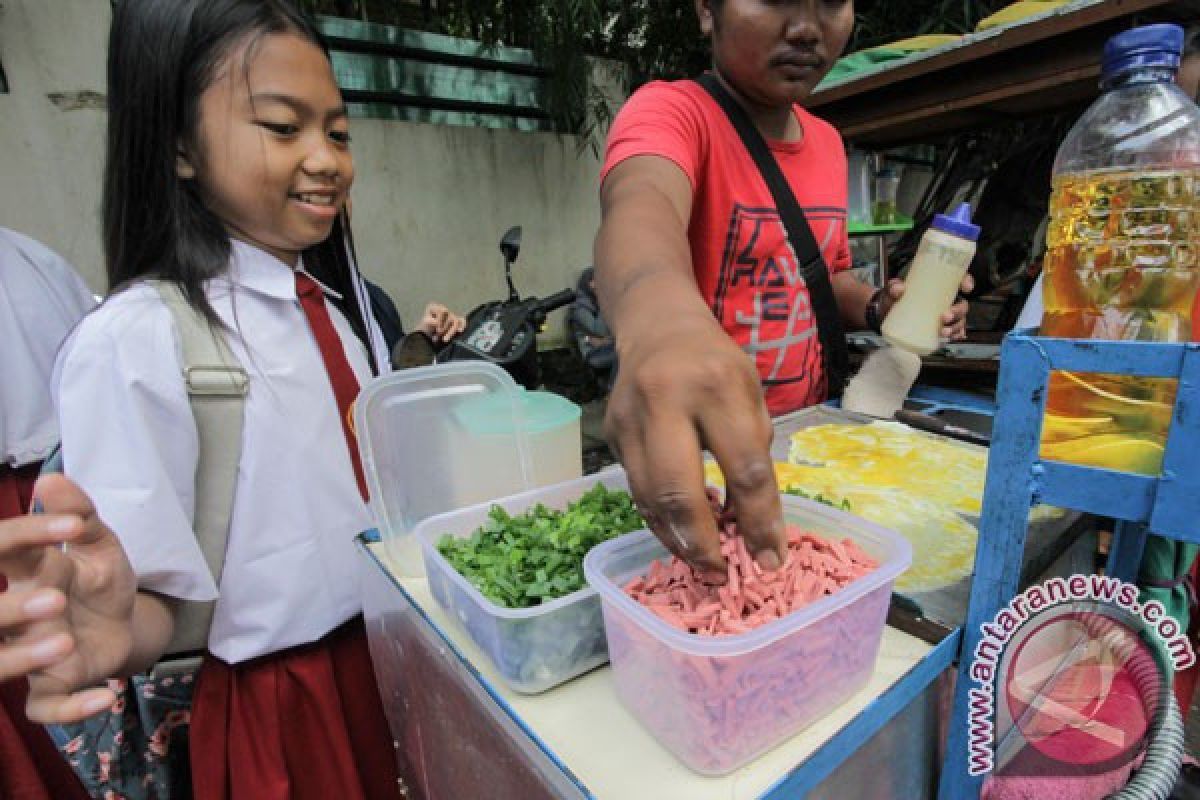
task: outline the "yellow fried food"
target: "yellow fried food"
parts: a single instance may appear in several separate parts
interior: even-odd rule
[[[820,482],[864,488],[889,488],[974,517],[980,514],[987,462],[987,452],[951,441],[923,435],[899,423],[879,422],[868,425],[834,424],[815,426],[792,434],[789,462],[822,470],[827,476]],[[805,475],[802,480],[814,480],[817,475]]]
[[[913,549],[912,566],[895,581],[896,590],[906,593],[916,593],[939,589],[953,584],[969,575],[973,566],[977,535],[976,528],[950,509],[894,489],[874,489],[851,486],[830,481],[830,474],[824,469],[776,462],[774,467],[781,490],[798,489],[810,496],[820,496],[836,506],[846,502],[850,513],[899,533],[909,541]],[[723,485],[723,476],[715,463],[706,461],[705,470],[707,482],[719,486]]]

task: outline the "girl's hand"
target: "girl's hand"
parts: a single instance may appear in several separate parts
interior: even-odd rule
[[[970,293],[974,287],[973,277],[969,274],[964,276],[960,288],[960,296],[954,304],[941,315],[941,338],[949,341],[959,341],[966,338],[966,328],[969,305],[966,299],[961,296]],[[895,304],[904,293],[906,286],[904,280],[894,279],[888,283],[881,307],[882,317],[885,318]]]
[[[111,690],[90,687],[111,676],[128,660],[133,644],[132,622],[137,580],[118,540],[98,517],[88,497],[66,477],[55,475],[41,478],[34,489],[46,512],[0,522],[0,573],[8,578],[8,590],[0,594],[0,680],[27,674],[31,687],[26,711],[31,720],[48,725],[77,721],[105,710],[116,700]]]
[[[421,322],[418,328],[427,335],[435,342],[448,342],[464,330],[466,323],[465,319],[454,314],[445,306],[439,303],[431,302],[425,308]]]

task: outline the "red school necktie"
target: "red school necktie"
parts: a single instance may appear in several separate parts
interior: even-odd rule
[[[359,490],[364,500],[368,499],[368,491],[359,454],[356,435],[351,426],[350,413],[360,388],[356,377],[346,357],[341,339],[333,325],[326,303],[323,290],[312,278],[301,272],[295,271],[297,295],[321,354],[336,400],[342,427]]]

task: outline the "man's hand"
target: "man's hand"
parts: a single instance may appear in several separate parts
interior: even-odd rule
[[[115,673],[128,658],[133,646],[133,611],[137,592],[135,575],[118,540],[99,518],[87,496],[67,478],[55,475],[41,478],[34,489],[46,512],[0,522],[0,572],[8,579],[8,590],[0,595],[0,679],[28,674],[31,688],[26,712],[31,720],[46,724],[71,723],[103,711],[116,700],[111,690],[92,687]]]
[[[754,365],[719,326],[705,308],[689,319],[674,317],[670,326],[656,326],[658,336],[618,338],[620,370],[609,402],[606,423],[608,437],[628,473],[631,489],[640,509],[654,533],[675,554],[719,580],[726,570],[714,517],[704,491],[702,448],[711,450],[726,477],[729,504],[736,510],[738,529],[762,568],[777,569],[782,565],[786,544],[781,505],[769,450],[773,432]]]
[[[942,339],[949,341],[960,341],[966,338],[966,329],[969,304],[963,295],[969,294],[974,288],[974,278],[968,273],[963,279],[960,288],[960,296],[953,305],[942,314],[941,319],[942,329],[940,334]],[[905,291],[906,287],[904,280],[894,279],[888,283],[884,296],[881,309],[884,319]]]

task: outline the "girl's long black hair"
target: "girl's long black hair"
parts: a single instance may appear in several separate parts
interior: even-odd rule
[[[219,322],[204,292],[204,283],[228,269],[231,240],[220,219],[203,204],[194,181],[183,180],[176,174],[176,160],[180,147],[196,151],[200,100],[224,58],[248,37],[289,32],[310,40],[329,53],[312,21],[289,0],[119,0],[114,8],[108,55],[108,131],[102,209],[107,278],[112,292],[145,277],[178,282],[190,304],[215,324]],[[375,360],[360,304],[348,226],[343,213],[326,240],[303,253],[305,269],[342,296],[339,306]]]

